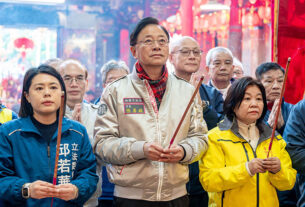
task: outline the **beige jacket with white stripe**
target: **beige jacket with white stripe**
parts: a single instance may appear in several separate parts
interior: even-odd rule
[[[186,152],[185,158],[178,163],[168,163],[152,161],[145,158],[143,150],[143,146],[145,142],[155,142],[160,144],[164,148],[168,147],[172,137],[195,89],[192,85],[172,74],[168,75],[166,90],[157,113],[155,113],[153,106],[154,97],[149,93],[150,87],[146,80],[139,79],[134,68],[134,72],[114,82],[107,87],[104,92],[101,99],[103,110],[100,110],[95,123],[95,138],[94,151],[98,158],[107,163],[107,168],[109,180],[115,184],[115,188],[114,195],[118,197],[154,201],[167,201],[172,200],[187,194],[185,185],[188,181],[188,164],[199,160],[208,147],[206,135],[207,131],[206,123],[203,119],[202,110],[201,106],[195,103],[192,104],[176,137],[174,144],[179,144],[183,146]],[[129,113],[128,108],[137,112]],[[136,103],[129,103],[128,101]]]

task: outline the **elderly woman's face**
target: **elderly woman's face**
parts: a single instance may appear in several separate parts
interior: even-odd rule
[[[244,98],[243,99],[239,107],[234,109],[235,114],[237,119],[242,122],[246,124],[249,124],[253,123],[261,117],[264,105],[263,100],[262,94],[260,90],[257,86],[253,85],[254,86],[248,86],[245,92]]]

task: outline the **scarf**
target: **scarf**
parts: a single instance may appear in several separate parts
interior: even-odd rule
[[[164,94],[166,89],[166,85],[168,78],[168,72],[166,66],[163,66],[162,70],[162,74],[160,78],[157,80],[152,80],[144,70],[138,61],[135,65],[138,77],[142,80],[145,79],[148,81],[151,88],[155,97],[158,109],[160,105]]]

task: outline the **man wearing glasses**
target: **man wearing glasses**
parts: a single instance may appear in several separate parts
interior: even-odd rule
[[[86,68],[78,60],[72,59],[65,60],[59,65],[58,70],[62,77],[64,81],[67,93],[66,108],[65,117],[75,120],[83,124],[86,128],[91,143],[93,146],[94,130],[94,125],[95,121],[98,111],[98,106],[84,102],[84,95],[87,89],[88,83],[88,73]],[[98,198],[101,193],[101,179],[99,179],[98,186],[96,191],[93,195],[84,205],[86,207],[94,207],[98,205]],[[100,175],[101,167],[98,163],[97,168],[98,175],[99,173]]]
[[[209,75],[211,79],[208,84],[210,86],[215,87],[218,91],[222,93],[225,100],[226,93],[231,84],[234,80],[233,78],[232,80],[233,75],[233,71],[234,67],[233,62],[233,55],[231,51],[227,48],[223,47],[216,47],[209,50],[206,56],[206,69],[209,73]]]
[[[194,87],[185,81],[169,73],[165,65],[169,54],[168,42],[169,34],[159,23],[157,19],[148,17],[141,20],[130,35],[131,52],[137,60],[132,73],[108,85],[103,94],[100,102],[104,107],[103,115],[97,117],[95,127],[96,132],[94,150],[99,159],[107,163],[108,178],[115,184],[114,195],[114,206],[131,206],[135,207],[152,206],[168,206],[183,207],[188,206],[188,200],[186,186],[188,179],[188,169],[187,164],[197,161],[207,149],[206,135],[206,126],[202,116],[201,108],[197,103],[197,99],[192,105],[184,120],[173,144],[169,149],[169,143],[194,91]]]
[[[190,82],[194,82],[195,77],[195,73],[199,70],[201,61],[201,56],[202,52],[199,45],[197,41],[191,37],[187,36],[183,36],[171,41],[170,46],[170,51],[169,60],[173,65],[175,69],[175,74],[180,77]],[[202,102],[203,110],[203,116],[206,121],[208,129],[209,130],[217,126],[217,123],[222,119],[223,109],[223,101],[222,94],[212,87],[202,84],[199,90],[200,95],[199,98],[200,98],[199,102],[203,101]],[[201,185],[199,181],[199,172],[198,161],[189,165],[189,181],[186,186],[189,195],[190,205],[188,206],[195,207],[208,207],[208,194],[204,190]]]

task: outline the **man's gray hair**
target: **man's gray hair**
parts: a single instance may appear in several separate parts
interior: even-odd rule
[[[206,57],[206,66],[209,66],[211,61],[211,59],[214,53],[219,53],[221,52],[229,54],[232,58],[232,62],[233,60],[233,55],[231,51],[227,48],[223,47],[216,47],[211,49],[210,49],[207,54]]]
[[[121,61],[111,60],[109,61],[103,65],[100,71],[102,76],[102,83],[105,83],[108,72],[112,70],[124,70],[128,73],[127,74],[129,73],[129,68],[124,61]]]

